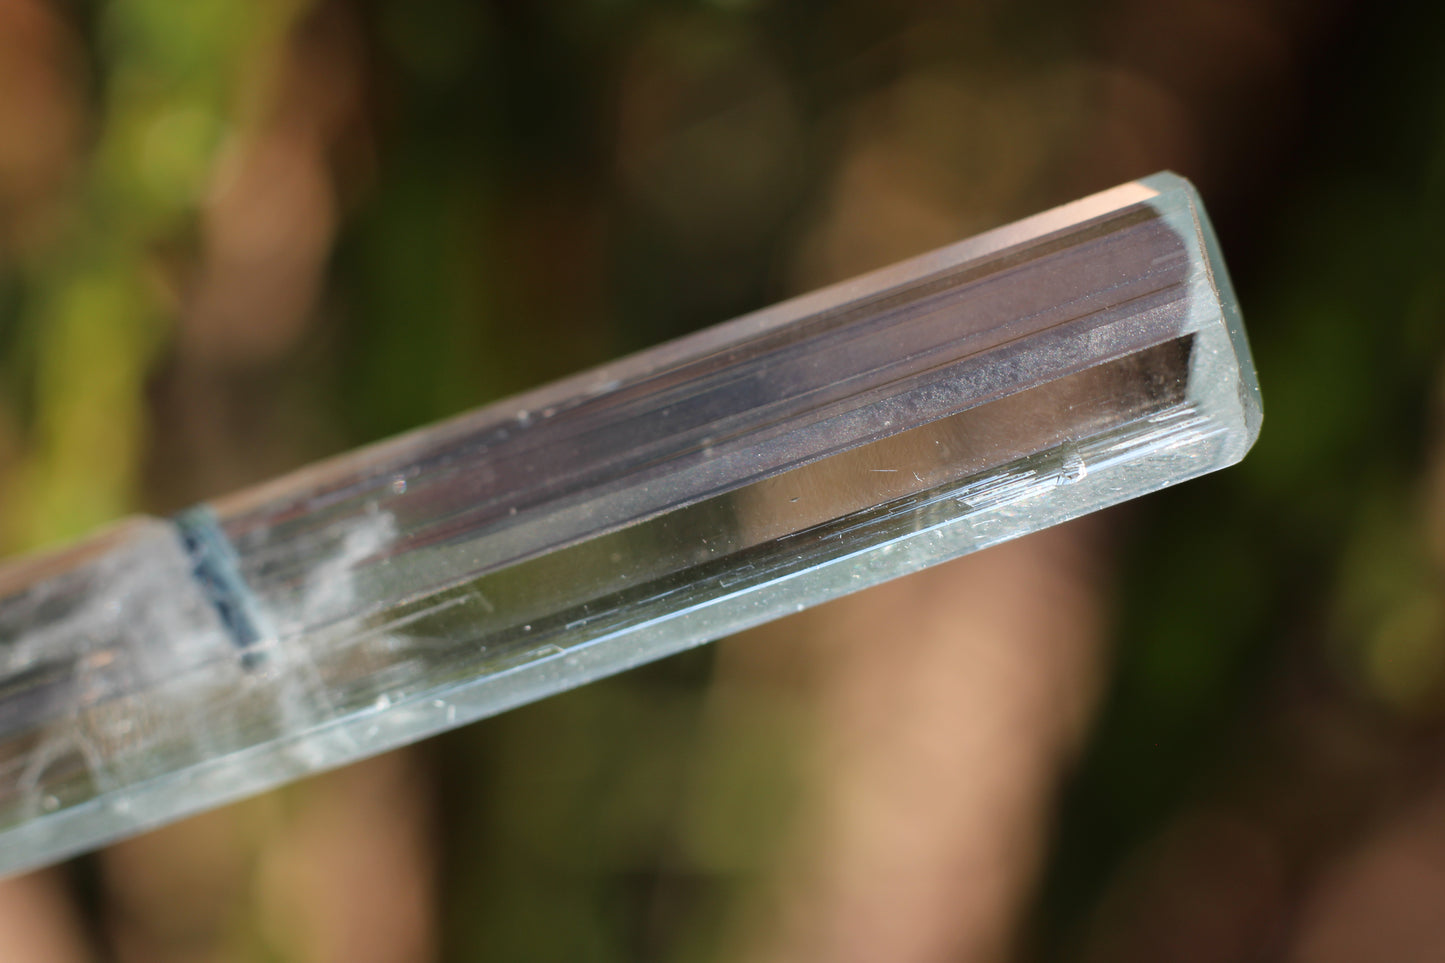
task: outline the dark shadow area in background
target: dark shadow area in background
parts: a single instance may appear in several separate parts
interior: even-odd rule
[[[1265,394],[1265,430],[1245,464],[1206,490],[1161,492],[1126,542],[1113,683],[1085,755],[1061,801],[1058,835],[1033,918],[1033,956],[1042,959],[1272,959],[1296,944],[1327,869],[1441,783],[1442,711],[1440,679],[1431,655],[1414,684],[1370,678],[1368,638],[1420,583],[1438,585],[1441,562],[1424,548],[1430,521],[1411,508],[1429,499],[1429,465],[1438,458],[1439,352],[1445,333],[1439,278],[1445,254],[1438,225],[1445,208],[1445,73],[1441,69],[1442,10],[1431,4],[1355,5],[1328,11],[1295,10],[1301,26],[1317,28],[1295,62],[1280,70],[1290,93],[1279,116],[1261,115],[1247,95],[1214,106],[1230,178],[1202,183],[1244,308]],[[1356,558],[1363,542],[1396,559],[1391,574],[1362,575]],[[1342,923],[1362,931],[1390,925],[1363,904]],[[1438,628],[1431,626],[1413,644],[1438,649]],[[1348,947],[1329,959],[1359,959]],[[1272,149],[1252,151],[1256,135]]]

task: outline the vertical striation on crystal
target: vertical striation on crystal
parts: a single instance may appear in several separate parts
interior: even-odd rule
[[[1199,198],[1185,180],[1162,173],[752,315],[164,520],[138,519],[82,547],[0,570],[0,873],[21,870],[328,767],[370,755],[826,600],[1229,465],[1243,457],[1259,432],[1260,398],[1235,298]]]

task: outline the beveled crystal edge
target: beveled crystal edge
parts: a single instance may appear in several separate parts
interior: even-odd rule
[[[1171,171],[1161,171],[1135,182],[1156,191],[1155,196],[1148,201],[1173,228],[1196,247],[1200,256],[1201,283],[1206,286],[1208,296],[1197,299],[1195,325],[1204,335],[1201,346],[1204,351],[1228,352],[1231,357],[1206,367],[1214,369],[1200,379],[1205,393],[1217,387],[1223,370],[1232,368],[1234,373],[1232,390],[1227,398],[1204,399],[1211,407],[1222,404],[1236,409],[1244,434],[1220,468],[1239,462],[1257,441],[1263,418],[1263,402],[1255,366],[1239,303],[1214,230],[1197,189],[1188,179]],[[1223,330],[1223,343],[1216,345],[1208,333],[1212,326]]]

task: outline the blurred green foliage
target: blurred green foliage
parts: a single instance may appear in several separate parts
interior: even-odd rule
[[[77,536],[125,513],[139,496],[138,479],[146,438],[145,385],[168,338],[168,307],[149,262],[154,250],[184,233],[199,204],[227,123],[244,123],[244,88],[258,58],[273,55],[296,11],[286,0],[241,4],[226,0],[199,0],[176,9],[169,4],[131,0],[105,6],[93,26],[102,90],[93,143],[59,214],[58,238],[20,254],[11,270],[19,356],[35,376],[27,396],[12,401],[29,414],[31,455],[10,498],[17,509],[8,513],[12,547],[27,547]]]

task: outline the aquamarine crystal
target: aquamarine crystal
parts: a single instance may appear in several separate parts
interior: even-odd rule
[[[1234,296],[1196,193],[1184,179],[1166,173],[1132,183],[215,502],[171,520],[136,519],[81,547],[0,570],[0,873],[38,865],[319,770],[371,755],[823,601],[1226,466],[1243,457],[1260,427],[1259,395]]]

